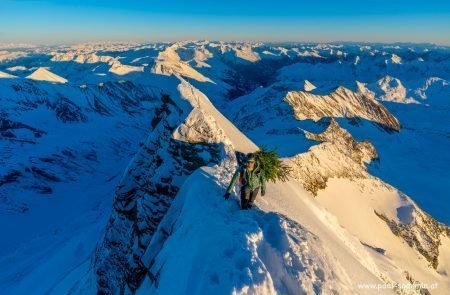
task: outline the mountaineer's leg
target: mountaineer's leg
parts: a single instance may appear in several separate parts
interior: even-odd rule
[[[256,190],[251,191],[249,200],[248,205],[247,207],[250,208],[252,207],[255,200],[258,194],[259,190],[259,188],[254,189]]]
[[[241,209],[246,210],[244,209],[248,209],[248,204],[250,199],[250,195],[251,191],[249,187],[245,186],[246,187],[241,187]]]

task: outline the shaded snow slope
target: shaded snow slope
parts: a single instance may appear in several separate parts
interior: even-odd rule
[[[1,236],[5,237],[0,246],[0,282],[3,294],[65,294],[52,288],[73,276],[81,275],[88,269],[90,259],[98,241],[102,237],[112,203],[111,196],[118,180],[138,147],[139,140],[145,135],[156,102],[160,94],[158,90],[125,83],[111,83],[80,88],[66,84],[38,83],[29,80],[5,79],[0,84],[1,115],[0,120],[1,153],[0,184],[0,223],[7,225],[0,228]]]

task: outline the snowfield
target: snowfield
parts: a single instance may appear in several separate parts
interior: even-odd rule
[[[173,43],[98,43],[48,47],[6,46],[0,53],[0,167],[0,222],[5,225],[0,232],[0,286],[4,294],[448,294],[450,290],[449,148],[450,144],[450,48],[432,45],[334,44],[259,44],[232,42],[190,41]],[[238,206],[239,186],[227,202],[222,198],[237,165],[237,154],[256,151],[260,145],[278,149],[283,161],[293,169],[289,182],[268,183],[266,196],[258,196],[254,210],[241,211]]]

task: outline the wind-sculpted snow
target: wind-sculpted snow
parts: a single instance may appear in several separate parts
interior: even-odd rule
[[[310,119],[317,121],[324,117],[347,118],[352,118],[357,117],[367,119],[384,125],[395,130],[400,130],[400,124],[396,118],[382,105],[371,97],[359,94],[343,87],[340,87],[333,92],[327,95],[317,95],[306,92],[289,92],[284,99],[291,105],[294,110],[295,115],[297,119],[302,120]]]

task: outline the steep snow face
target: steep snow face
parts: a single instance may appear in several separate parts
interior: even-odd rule
[[[69,81],[49,71],[48,69],[40,67],[26,78],[39,81],[44,81],[58,83],[66,83]]]
[[[191,64],[193,63],[195,67],[201,68],[202,67],[212,67],[207,63],[208,59],[213,58],[213,53],[208,50],[205,46],[206,45],[201,45],[199,46],[187,47],[181,46],[178,48],[176,50],[181,60],[182,60]]]
[[[224,202],[220,197],[228,182],[221,165],[196,171],[184,183],[171,207],[161,222],[142,259],[149,272],[136,294],[170,294],[190,292],[247,294],[253,292],[260,294],[298,293],[315,294],[332,290],[344,293],[366,293],[372,290],[362,290],[356,282],[370,282],[376,284],[403,284],[425,282],[438,282],[445,290],[449,285],[449,281],[427,265],[415,252],[415,247],[402,242],[378,215],[380,211],[395,220],[394,224],[407,224],[412,228],[404,229],[404,233],[418,234],[424,241],[430,238],[426,233],[433,229],[414,216],[423,214],[411,200],[394,189],[369,176],[362,166],[355,166],[354,170],[361,170],[359,180],[354,182],[373,191],[378,197],[372,203],[359,194],[355,207],[363,209],[357,213],[342,215],[337,212],[338,220],[321,206],[332,211],[343,206],[329,207],[320,203],[324,199],[321,189],[316,201],[297,184],[293,182],[268,186],[268,196],[258,198],[257,203],[264,211],[239,211],[237,204]],[[340,147],[330,152],[343,154],[347,158],[348,145],[356,145],[350,135],[333,122],[329,129],[321,134],[307,136],[316,140],[327,141]],[[326,170],[333,166],[339,166],[340,156],[330,157],[328,163],[324,163],[323,156],[314,161],[314,166],[304,166],[309,159],[305,157],[299,166],[306,170]],[[362,156],[352,161],[369,161],[375,151],[370,147],[355,148]],[[340,224],[346,224],[342,217],[355,217],[357,226],[342,228]],[[445,242],[448,238],[444,226],[438,224],[437,236]],[[376,231],[364,232],[356,230],[363,227],[362,221],[375,225]],[[414,294],[416,290],[395,289],[391,291],[403,294]],[[348,174],[339,177],[348,182]],[[201,279],[192,281],[192,276]],[[184,247],[178,247],[182,240]],[[325,154],[331,151],[321,151]]]
[[[5,79],[0,81],[0,135],[1,139],[0,198],[0,223],[14,225],[1,227],[1,236],[8,237],[0,244],[0,282],[6,294],[22,294],[54,292],[58,294],[65,294],[52,289],[55,285],[63,282],[71,272],[82,272],[86,270],[96,245],[103,235],[106,222],[111,209],[111,200],[116,184],[138,147],[139,140],[144,137],[154,107],[160,96],[160,89],[130,83],[106,83],[102,86],[90,85],[83,88],[68,84],[37,83],[27,79]]]
[[[343,87],[340,87],[333,92],[327,95],[316,95],[305,92],[290,92],[285,96],[285,101],[289,103],[294,110],[295,115],[297,119],[302,120],[310,119],[317,121],[324,117],[350,118],[357,117],[367,119],[384,125],[395,130],[400,130],[400,124],[396,118],[382,105],[372,98],[354,92]]]

